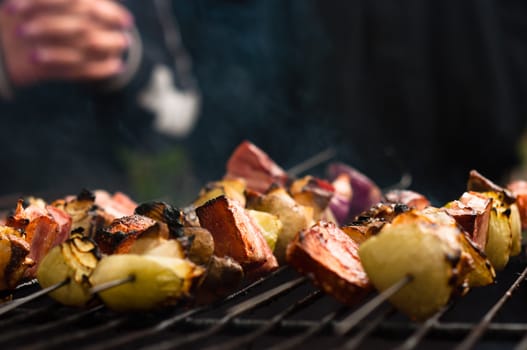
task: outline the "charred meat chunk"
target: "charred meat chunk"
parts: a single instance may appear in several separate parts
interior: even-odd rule
[[[235,200],[231,200],[224,196],[220,196],[195,209],[198,216],[201,226],[207,229],[212,235],[214,239],[214,254],[219,257],[230,256],[239,263],[244,269],[246,276],[250,279],[258,277],[262,273],[266,273],[277,268],[278,264],[270,248],[266,242],[258,226],[253,220],[249,213]],[[259,268],[263,266],[267,267],[265,272]]]
[[[312,278],[313,283],[318,286],[325,292],[345,304],[353,305],[361,301],[371,288],[368,278],[361,264],[358,253],[359,245],[349,237],[333,223],[320,221],[309,229],[299,232],[287,247],[287,262],[298,271]]]
[[[152,219],[136,214],[135,215],[127,216],[114,220],[111,224],[97,231],[94,238],[102,253],[107,254],[119,254],[128,253],[136,240],[142,235],[149,234],[153,234],[157,235],[160,230],[159,224]]]

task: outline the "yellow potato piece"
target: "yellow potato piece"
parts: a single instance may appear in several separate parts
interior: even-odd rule
[[[511,230],[512,240],[511,250],[510,255],[513,256],[519,255],[521,253],[522,245],[522,237],[521,220],[520,213],[518,207],[516,203],[510,205],[511,212],[509,217]]]
[[[502,211],[493,207],[489,223],[489,228],[487,244],[485,250],[486,255],[496,271],[502,270],[508,263],[511,251],[512,243],[512,233],[510,228],[509,217],[505,215]]]
[[[71,252],[71,249],[67,243],[53,247],[42,260],[38,268],[36,276],[39,283],[42,288],[46,288],[70,278],[69,283],[47,294],[51,297],[64,305],[81,307],[87,304],[93,297],[89,291],[90,284],[78,276],[78,267],[79,263]]]
[[[102,258],[90,279],[94,286],[113,281],[124,279],[131,276],[133,280],[122,285],[100,292],[99,295],[105,304],[110,308],[118,311],[141,310],[150,310],[165,305],[174,304],[186,296],[194,279],[203,273],[203,269],[184,259],[131,254],[105,256],[107,257]]]
[[[248,209],[247,210],[250,216],[254,219],[256,223],[260,228],[263,235],[267,243],[272,251],[274,250],[278,236],[283,227],[282,222],[274,215],[266,212]]]
[[[367,240],[359,248],[359,255],[364,268],[373,285],[380,291],[387,289],[408,275],[412,276],[413,280],[393,296],[390,300],[395,307],[411,318],[422,320],[432,315],[449,301],[455,288],[456,277],[453,272],[453,262],[460,254],[452,245],[452,241],[448,242],[439,235],[428,231],[434,229],[419,220],[403,220],[404,222],[396,223],[397,219],[393,223],[385,225],[378,235]]]

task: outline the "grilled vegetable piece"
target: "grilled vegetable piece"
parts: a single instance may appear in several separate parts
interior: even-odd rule
[[[20,231],[14,228],[5,226],[0,226],[0,290],[12,290],[22,281],[27,269],[34,265],[34,261],[29,256],[30,250],[30,246],[21,234]]]
[[[512,239],[511,252],[511,256],[516,256],[521,253],[522,245],[522,236],[521,219],[521,215],[517,203],[510,204],[510,211],[511,211],[509,219],[511,229]]]
[[[233,259],[227,256],[223,257],[212,256],[206,268],[206,271],[195,291],[195,304],[207,304],[229,295],[239,288],[244,278],[243,267]]]
[[[82,190],[76,197],[56,200],[50,205],[65,212],[71,219],[71,231],[78,231],[81,227],[84,235],[93,238],[97,230],[110,223],[114,220],[114,216],[107,214],[95,205],[95,195],[93,192],[86,190]]]
[[[459,199],[448,203],[445,206],[447,213],[456,219],[456,220],[469,236],[470,238],[480,249],[484,251],[487,243],[490,217],[491,217],[492,199],[487,196],[474,192],[465,192]]]
[[[527,181],[521,180],[516,180],[511,182],[507,185],[507,189],[511,191],[516,198],[516,204],[517,204],[521,220],[521,226],[522,230],[527,229]]]
[[[194,207],[198,207],[204,204],[208,201],[212,199],[221,195],[224,195],[230,199],[239,201],[241,206],[245,207],[246,201],[244,193],[246,188],[246,183],[244,179],[240,178],[234,179],[225,179],[220,181],[216,181],[208,183],[200,192],[199,196],[193,203]]]
[[[511,212],[510,206],[504,200],[503,192],[493,192],[485,192],[481,194],[492,198],[492,206],[489,224],[488,238],[485,251],[494,268],[499,271],[503,269],[507,264],[511,255],[511,251],[513,243],[513,233],[512,233],[510,220]]]
[[[502,193],[503,201],[508,204],[513,204],[516,200],[516,198],[512,192],[507,189],[500,186],[496,184],[489,179],[485,177],[476,170],[471,170],[469,173],[469,178],[467,184],[467,191],[484,192],[495,192]]]
[[[260,277],[254,275],[255,271],[265,273],[276,268],[278,264],[269,246],[266,242],[260,229],[249,214],[239,203],[224,196],[220,196],[208,202],[200,207],[196,208],[196,212],[199,218],[200,224],[211,233],[214,239],[214,254],[220,257],[229,256],[236,260],[244,269],[245,274],[249,278]],[[269,271],[259,271],[260,266],[266,266]]]
[[[200,265],[207,265],[214,252],[214,241],[212,236],[209,231],[202,227],[196,226],[193,219],[189,219],[189,215],[183,211],[163,202],[149,202],[139,205],[136,210],[136,213],[152,218],[160,224],[162,228],[166,227],[168,231],[168,237],[175,239],[181,242],[186,252],[187,257],[193,262]]]
[[[463,247],[460,241],[465,237],[456,224],[450,225],[445,224],[450,218],[447,213],[437,211],[426,213],[412,210],[396,216],[391,223],[385,225],[378,234],[365,241],[359,248],[359,254],[363,267],[372,283],[378,290],[383,291],[409,275],[413,277],[412,281],[393,296],[390,300],[400,311],[412,318],[420,320],[425,319],[436,312],[450,300],[453,294],[461,288],[467,277],[471,263],[469,254],[463,252]]]
[[[150,255],[120,254],[106,256],[101,259],[90,278],[91,284],[97,286],[107,282],[132,278],[130,282],[108,289],[98,293],[105,305],[110,308],[117,311],[143,311],[155,309],[167,305],[173,305],[190,296],[192,290],[200,276],[204,273],[204,269],[194,264],[190,260],[171,257],[162,257]]]
[[[147,235],[156,237],[163,234],[159,224],[155,221],[144,216],[134,214],[134,215],[123,217],[115,220],[109,225],[97,231],[94,238],[102,253],[107,254],[123,254],[129,252],[134,242],[142,235]]]
[[[378,233],[385,224],[390,222],[398,215],[411,209],[404,204],[392,203],[384,203],[380,202],[373,206],[367,210],[356,216],[354,221],[347,225],[342,226],[341,229],[347,234],[356,242],[360,244],[361,243],[370,237]]]
[[[275,215],[265,212],[251,209],[247,209],[247,211],[259,227],[272,252],[275,248],[276,242],[279,234],[283,227],[282,222]]]
[[[353,305],[360,301],[371,289],[368,278],[362,266],[357,251],[359,246],[333,223],[321,221],[307,229],[298,233],[288,246],[287,251],[287,262],[298,271],[310,277],[314,284],[318,286],[328,294],[334,297],[341,302],[349,305]]]
[[[35,264],[26,270],[24,278],[33,278],[40,262],[44,256],[48,253],[51,248],[63,242],[68,238],[71,226],[71,222],[60,209],[52,208],[44,203],[34,203],[24,208],[24,202],[19,200],[14,214],[8,217],[6,221],[6,226],[23,230],[25,234],[25,239],[30,245],[30,249],[29,258],[33,260]]]
[[[66,280],[69,280],[67,284],[54,291],[49,293],[50,297],[65,305],[81,307],[87,305],[93,299],[93,295],[89,291],[90,286],[89,278],[96,266],[100,258],[100,253],[95,243],[90,239],[79,233],[73,233],[71,238],[59,245],[51,249],[41,262],[37,271],[37,278],[39,283],[42,288],[46,288]]]
[[[271,159],[266,153],[256,146],[248,141],[244,141],[236,148],[227,163],[227,169],[224,179],[245,179],[248,189],[263,193],[273,184],[277,184],[285,186],[289,178],[286,172]]]
[[[351,201],[353,193],[351,185],[351,180],[349,174],[341,173],[334,180],[333,178],[332,184],[335,190],[335,192],[330,201],[329,207],[334,216],[335,220],[339,225],[343,225],[347,223],[348,218],[349,214]]]
[[[209,261],[212,257],[214,253],[214,240],[212,235],[207,229],[199,227],[186,227],[181,229],[186,240],[184,240],[186,249],[186,254],[189,259],[193,262],[200,265],[207,265]]]
[[[382,227],[387,222],[385,222],[375,220],[367,225],[356,224],[352,224],[346,225],[341,227],[341,230],[345,233],[355,242],[360,245],[361,244],[373,235],[377,233]]]
[[[510,255],[516,255],[520,253],[521,249],[521,218],[517,201],[517,197],[513,192],[494,183],[473,169],[469,174],[469,178],[467,186],[468,190],[480,192],[489,197],[493,198],[493,209],[489,226],[489,237],[486,252],[494,266],[496,270],[501,270],[507,264]],[[505,221],[508,221],[509,230],[506,229]]]
[[[348,220],[371,207],[373,205],[381,201],[382,195],[380,188],[370,179],[362,173],[356,169],[343,163],[331,163],[327,170],[329,180],[332,181],[338,176],[343,173],[348,174],[350,180],[353,193],[350,204]]]
[[[285,262],[285,257],[287,246],[298,232],[307,228],[313,224],[313,213],[311,208],[300,205],[295,201],[283,187],[274,187],[269,192],[264,195],[251,197],[247,204],[248,208],[270,213],[276,216],[282,223],[282,228],[279,233],[275,247],[274,254],[281,265]]]
[[[292,181],[289,187],[289,191],[294,200],[301,205],[313,208],[313,220],[319,220],[328,206],[335,192],[335,189],[332,184],[324,180],[309,175],[302,178]]]
[[[126,253],[142,255],[148,254],[147,255],[170,257],[185,258],[186,256],[185,250],[182,245],[178,240],[168,239],[165,238],[147,235],[142,235],[130,245],[130,250]]]
[[[459,226],[456,219],[449,215],[445,208],[440,208],[428,207],[421,212],[430,217],[439,224],[449,227],[453,227],[457,226],[461,231],[462,235],[458,236],[458,241],[462,248],[463,254],[470,258],[470,270],[468,271],[466,281],[469,287],[478,287],[488,285],[494,282],[496,276],[495,271],[491,263],[487,258],[483,250],[476,245],[470,238],[468,233]]]
[[[483,250],[478,246],[465,234],[463,239],[460,240],[464,252],[468,253],[471,256],[472,260],[471,264],[473,269],[467,273],[467,282],[469,287],[480,287],[492,284],[496,278],[496,272]]]
[[[385,203],[386,202],[390,203],[403,204],[410,208],[414,208],[420,210],[425,208],[431,205],[430,201],[423,195],[417,192],[410,190],[392,190],[384,194]]]
[[[137,206],[134,213],[140,215],[150,218],[158,222],[166,224],[170,230],[170,234],[174,237],[178,236],[177,230],[182,227],[193,226],[193,222],[187,221],[187,216],[184,211],[178,209],[165,202],[152,201],[150,202],[143,203]]]

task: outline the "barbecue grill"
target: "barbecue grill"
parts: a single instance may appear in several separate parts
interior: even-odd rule
[[[527,275],[527,259],[522,255],[511,260],[505,270],[498,273],[497,281],[494,285],[471,290],[467,295],[460,297],[425,322],[418,323],[395,311],[385,299],[404,285],[408,280],[403,280],[382,293],[375,293],[355,307],[343,306],[314,287],[307,277],[299,275],[289,267],[283,267],[270,275],[245,287],[221,301],[210,305],[191,308],[180,306],[149,313],[131,314],[113,312],[101,306],[83,310],[59,305],[45,294],[0,314],[0,348],[5,349],[53,349],[73,346],[77,349],[176,349],[292,349],[301,348],[351,349],[358,348],[437,349],[454,348],[459,350],[472,348],[527,349],[527,285],[522,284]],[[16,303],[40,290],[36,281],[22,285],[15,290],[12,303]]]

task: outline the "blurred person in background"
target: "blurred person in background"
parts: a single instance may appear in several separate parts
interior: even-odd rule
[[[339,150],[336,158],[360,169],[383,187],[396,183],[404,171],[413,176],[411,188],[425,194],[438,204],[457,197],[464,191],[469,170],[475,169],[497,182],[504,183],[513,168],[519,165],[518,145],[527,119],[526,89],[527,77],[527,4],[516,0],[432,1],[412,0],[401,2],[386,0],[321,1],[287,0],[254,1],[174,0],[184,41],[192,56],[202,95],[202,109],[195,129],[188,139],[188,151],[192,152],[198,177],[204,182],[222,176],[228,156],[243,139],[249,139],[266,151],[285,169],[330,146]]]
[[[187,134],[195,120],[199,99],[195,85],[186,76],[178,75],[174,67],[175,54],[185,58],[176,42],[167,45],[166,37],[177,32],[177,27],[163,22],[159,6],[167,5],[167,1],[47,0],[5,0],[1,2],[0,15],[1,60],[0,65],[0,117],[3,123],[3,132],[0,138],[0,157],[2,164],[0,175],[0,195],[35,195],[53,199],[64,194],[77,194],[82,188],[126,191],[135,197],[142,193],[133,174],[146,167],[140,162],[165,144],[173,144],[166,140]]]

